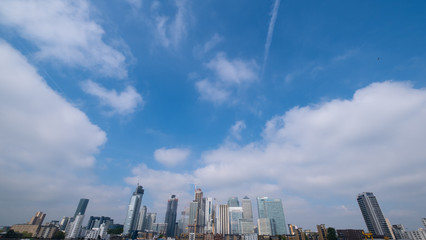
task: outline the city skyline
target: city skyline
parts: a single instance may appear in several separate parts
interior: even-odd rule
[[[379,198],[382,212],[393,224],[403,223],[407,229],[416,229],[426,209],[425,170],[426,114],[426,16],[422,11],[426,6],[425,1],[312,1],[308,3],[290,0],[243,1],[145,0],[110,1],[74,0],[2,0],[0,4],[0,156],[0,225],[26,222],[37,211],[45,212],[47,220],[73,217],[78,199],[91,199],[85,216],[107,216],[124,224],[131,194],[138,182],[146,191],[143,201],[150,219],[164,220],[167,199],[173,194],[179,197],[178,216],[194,199],[194,189],[201,188],[212,199],[197,203],[197,209],[207,209],[212,202],[226,204],[229,197],[238,197],[240,208],[244,196],[250,197],[255,209],[255,198],[265,196],[283,201],[286,221],[310,230],[320,223],[327,226],[363,228],[364,222],[354,196],[361,192],[372,192]],[[197,222],[209,222],[211,217],[204,215]]]
[[[144,189],[138,184],[130,200],[127,215],[132,217],[126,218],[125,223],[121,225],[124,236],[145,232],[153,232],[157,234],[164,234],[169,237],[196,232],[202,234],[209,234],[213,233],[237,235],[253,234],[266,235],[299,235],[303,232],[310,234],[313,230],[301,228],[293,224],[286,224],[281,199],[271,199],[267,197],[257,197],[258,220],[256,227],[250,217],[251,213],[247,210],[253,208],[247,206],[247,201],[245,208],[239,206],[237,196],[229,197],[226,204],[212,204],[211,197],[203,197],[203,191],[199,188],[195,189],[194,199],[191,203],[194,207],[186,208],[182,213],[182,217],[189,212],[190,218],[197,219],[200,215],[206,218],[206,222],[192,221],[177,221],[178,199],[173,194],[168,201],[166,214],[164,223],[157,222],[157,213],[147,213],[147,206],[141,206]],[[59,229],[63,230],[67,238],[76,238],[83,236],[92,238],[101,235],[103,240],[106,236],[109,227],[113,225],[114,220],[104,216],[99,217],[91,216],[87,223],[87,227],[83,226],[84,213],[86,210],[89,199],[81,199],[76,209],[77,216],[71,217],[64,216],[62,220],[53,220],[41,226],[46,215],[39,211],[25,224],[14,224],[11,228],[19,232],[27,232],[35,236],[54,236]],[[377,200],[372,192],[364,192],[357,195],[357,201],[365,221],[368,230],[375,238],[388,237],[392,239],[417,239],[426,237],[426,232],[423,227],[416,230],[408,230],[401,224],[391,224],[389,220],[383,216]],[[343,236],[356,234],[358,238],[362,237],[363,229],[345,229],[336,231]],[[316,224],[320,240],[325,239],[327,234],[327,227],[323,224]],[[213,228],[209,225],[210,217],[214,220]],[[421,223],[426,227],[426,218],[422,218]],[[250,199],[245,195],[243,202]]]

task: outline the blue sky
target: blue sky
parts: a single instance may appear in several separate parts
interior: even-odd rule
[[[145,189],[144,203],[162,219],[170,192],[179,195],[179,210],[189,204],[195,183],[208,195],[216,198],[219,203],[231,196],[250,197],[266,196],[282,198],[287,222],[311,229],[321,223],[338,228],[365,228],[356,200],[356,194],[367,190],[375,193],[385,215],[394,224],[402,223],[412,230],[418,228],[425,209],[426,192],[424,175],[426,152],[422,144],[426,139],[426,92],[425,88],[426,22],[424,1],[197,1],[1,1],[0,6],[0,145],[0,226],[27,221],[37,211],[46,212],[49,220],[72,214],[80,198],[90,198],[87,215],[109,215],[119,223],[123,222],[129,198],[138,181]]]

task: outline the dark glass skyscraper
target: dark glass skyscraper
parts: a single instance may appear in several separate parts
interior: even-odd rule
[[[369,232],[373,234],[373,236],[386,236],[392,238],[390,230],[387,225],[384,217],[376,198],[373,193],[369,192],[365,192],[357,195],[357,199],[358,203]]]
[[[172,195],[170,199],[168,201],[167,209],[165,217],[165,223],[167,223],[166,232],[167,233],[165,233],[167,237],[175,237],[175,233],[176,219],[177,214],[178,200],[175,195]]]
[[[232,197],[229,197],[228,200],[228,207],[240,207],[238,197],[236,196]]]
[[[79,203],[74,215],[74,220],[76,216],[80,213],[80,215],[84,215],[89,201],[89,199],[80,199]]]
[[[136,189],[131,198],[129,203],[127,215],[125,220],[123,228],[123,232],[124,234],[128,234],[132,232],[133,231],[137,230],[141,203],[144,192],[144,191],[143,187],[138,184]]]

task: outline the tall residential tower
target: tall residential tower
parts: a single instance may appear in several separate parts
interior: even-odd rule
[[[357,195],[357,200],[369,232],[373,234],[373,236],[381,236],[392,237],[390,230],[387,225],[386,221],[381,210],[376,198],[373,193],[369,192],[364,192]]]

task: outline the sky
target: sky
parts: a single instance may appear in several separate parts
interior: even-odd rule
[[[256,216],[255,197],[282,198],[287,223],[314,230],[317,223],[341,229],[348,228],[366,229],[355,197],[361,192],[374,192],[384,214],[394,224],[403,224],[411,231],[421,227],[421,218],[426,216],[426,147],[426,32],[426,1],[322,1],[270,0],[258,1],[120,0],[102,1],[40,1],[2,0],[0,5],[0,179],[0,226],[27,222],[38,210],[47,213],[46,220],[59,220],[74,213],[80,198],[90,198],[86,216],[108,216],[123,224],[130,196],[138,183],[144,187],[143,203],[163,221],[169,195],[176,194],[179,199],[179,212],[189,205],[195,187],[200,187],[206,196],[215,197],[217,204],[225,203],[230,196],[251,197]]]

